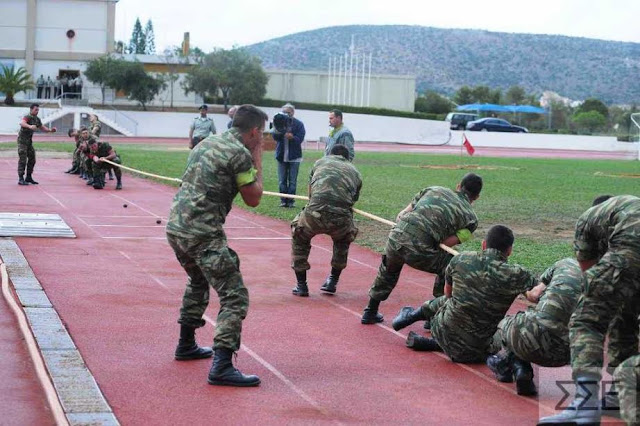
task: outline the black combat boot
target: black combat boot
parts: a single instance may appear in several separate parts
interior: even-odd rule
[[[620,403],[618,390],[616,386],[614,382],[601,400],[601,409],[607,416],[611,416],[619,418],[621,417],[620,408]]]
[[[320,290],[326,293],[332,294],[336,293],[336,288],[340,277],[341,271],[334,268],[332,268],[331,272],[321,287]]]
[[[361,324],[374,324],[383,322],[384,318],[382,314],[378,313],[379,303],[381,302],[371,298],[370,297],[368,305],[364,310],[361,320]]]
[[[89,176],[87,179],[86,185],[93,185],[95,181],[95,178],[93,176]]]
[[[486,362],[487,365],[494,374],[497,380],[504,383],[512,383],[514,380],[514,372],[513,367],[514,355],[510,352],[507,356],[492,355],[488,356]]]
[[[209,347],[199,347],[195,340],[195,328],[187,325],[181,325],[180,332],[180,339],[175,351],[175,359],[180,361],[189,360],[208,358],[213,355],[213,350]]]
[[[23,176],[21,175],[19,175],[19,178],[18,185],[28,185],[27,181],[26,183]]]
[[[516,388],[518,395],[527,396],[533,396],[537,395],[537,390],[533,379],[534,375],[531,363],[522,360],[516,357],[513,363],[514,374],[516,383]]]
[[[121,178],[118,178],[117,181],[115,189],[117,190],[121,190],[122,189],[122,185]]]
[[[397,331],[402,329],[420,320],[424,320],[426,319],[422,312],[421,308],[414,309],[409,306],[404,306],[400,311],[394,319],[393,318],[392,325],[393,329]]]
[[[104,175],[101,173],[93,177],[93,188],[96,189],[102,189],[106,186]]]
[[[232,361],[233,351],[225,348],[216,348],[213,363],[208,376],[208,383],[212,385],[217,385],[243,387],[259,386],[261,380],[255,375],[245,375],[243,374],[233,366]]]
[[[409,334],[406,341],[406,346],[416,351],[443,351],[439,345],[435,339],[431,338],[427,338],[420,335],[412,331]]]
[[[108,171],[109,180],[114,180],[113,172],[110,168]]]
[[[29,184],[38,184],[38,182],[34,180],[33,179],[31,175],[32,174],[28,174],[27,173],[26,178],[24,181]]]
[[[293,288],[292,293],[293,295],[301,297],[309,297],[308,285],[307,287],[306,269],[302,271],[295,271],[297,282],[296,287]]]
[[[542,418],[538,421],[538,425],[562,424],[583,425],[600,425],[601,419],[600,401],[599,394],[599,380],[597,376],[583,375],[576,378],[576,387],[575,398],[567,408],[562,413],[552,416]]]

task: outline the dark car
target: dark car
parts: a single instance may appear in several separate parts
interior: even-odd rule
[[[503,119],[495,118],[484,118],[477,120],[468,122],[466,126],[466,130],[477,131],[485,131],[508,132],[526,133],[529,131],[525,128],[520,126],[516,126]]]
[[[465,130],[466,124],[470,121],[477,120],[479,115],[475,114],[467,113],[451,112],[446,116],[445,121],[450,122],[450,130]]]

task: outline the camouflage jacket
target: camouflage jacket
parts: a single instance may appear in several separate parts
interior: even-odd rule
[[[101,157],[107,157],[112,149],[113,149],[111,145],[107,142],[102,142],[98,141],[97,143],[90,145],[90,149],[92,154],[100,158]]]
[[[568,342],[568,326],[570,318],[577,305],[585,283],[585,277],[577,261],[572,258],[566,258],[557,262],[542,274],[539,280],[548,286],[535,307],[527,314],[534,313],[539,323],[558,336],[565,337]]]
[[[461,350],[466,353],[485,354],[499,323],[504,317],[516,297],[520,294],[534,287],[537,283],[536,277],[519,265],[508,264],[505,256],[496,249],[487,249],[481,252],[463,252],[453,257],[446,269],[446,281],[453,286],[452,295],[435,315],[432,330],[437,339],[440,333],[446,334],[446,340],[458,342]],[[466,355],[448,354],[454,358],[465,359]]]
[[[362,179],[360,174],[356,168],[348,160],[341,156],[337,155],[329,155],[316,161],[310,172],[309,179],[309,184],[311,188],[310,200],[305,208],[308,211],[328,211],[334,213],[350,213],[353,206],[358,199],[362,185]]]
[[[101,123],[97,120],[90,124],[89,132],[97,138],[99,138],[101,131],[102,123]]]
[[[18,144],[32,144],[32,138],[35,131],[21,127],[18,136]],[[39,117],[29,114],[23,117],[22,121],[30,125],[35,125],[39,128],[43,125]]]
[[[435,186],[426,188],[416,195],[411,203],[413,210],[402,216],[396,226],[402,233],[418,237],[428,245],[435,246],[448,237],[463,229],[467,229],[473,233],[478,225],[477,217],[466,194],[442,187]]]
[[[614,196],[602,203],[589,209],[581,215],[577,222],[574,243],[574,248],[579,261],[599,259],[609,250],[630,250],[640,257],[640,218],[640,198],[630,195]]]
[[[251,154],[242,142],[238,130],[233,128],[219,135],[211,135],[198,144],[190,153],[180,188],[173,200],[167,224],[167,233],[188,238],[208,238],[214,233],[220,231],[231,208],[233,200],[242,186],[250,184],[256,180],[257,172],[253,165]]]
[[[85,154],[91,154],[91,146],[98,143],[98,141],[94,136],[90,135],[87,139],[82,139],[81,137],[80,144],[80,150]]]

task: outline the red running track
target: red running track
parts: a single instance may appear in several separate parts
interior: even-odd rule
[[[314,239],[309,279],[312,295],[307,299],[294,298],[290,293],[295,278],[289,266],[290,245],[288,224],[235,208],[226,225],[229,243],[240,255],[242,272],[251,297],[250,313],[244,323],[243,346],[236,363],[243,372],[258,374],[262,380],[260,388],[242,389],[209,386],[206,381],[210,360],[179,362],[172,360],[178,333],[177,315],[186,278],[165,239],[163,225],[156,225],[157,217],[165,221],[175,189],[125,175],[123,191],[115,191],[112,181],[104,191],[95,191],[75,176],[63,174],[69,160],[39,159],[34,175],[41,185],[22,187],[15,184],[15,159],[1,158],[0,185],[3,211],[57,213],[74,229],[78,239],[15,239],[59,314],[121,424],[167,425],[204,423],[225,424],[460,424],[493,425],[535,424],[540,414],[547,415],[563,395],[553,380],[570,378],[568,368],[536,370],[541,394],[540,399],[517,397],[513,385],[497,383],[485,365],[456,365],[438,353],[416,353],[403,346],[408,331],[422,331],[420,323],[398,333],[389,328],[389,322],[403,305],[416,306],[431,295],[433,276],[406,268],[392,297],[380,307],[387,321],[378,326],[364,326],[358,321],[381,256],[354,244],[336,296],[319,295],[319,288],[329,270],[330,239]],[[24,353],[14,356],[14,347],[0,346],[0,363],[12,378],[24,374]],[[214,329],[210,322],[197,333],[200,344],[211,344]],[[38,385],[30,381],[24,385],[34,404],[42,404]],[[19,398],[1,386],[4,405],[12,404]],[[218,304],[214,295],[206,317],[215,319]],[[27,409],[23,403],[12,416],[20,420]],[[26,423],[47,423],[46,416]],[[263,203],[279,203],[277,199],[264,198]]]

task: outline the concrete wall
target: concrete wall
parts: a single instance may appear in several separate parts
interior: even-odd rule
[[[0,49],[13,50],[26,50],[27,5],[25,0],[3,0],[0,3],[1,14],[0,12],[0,38],[1,42]]]
[[[367,101],[371,107],[384,108],[406,111],[413,111],[415,98],[415,77],[406,76],[371,75],[370,93],[368,79],[354,76],[353,80],[344,85],[344,78],[337,86],[329,88],[329,77],[327,72],[294,71],[288,70],[265,70],[269,78],[266,97],[272,99],[280,99],[294,102],[328,103],[344,105],[367,106]],[[337,80],[333,78],[331,85],[337,84]]]

